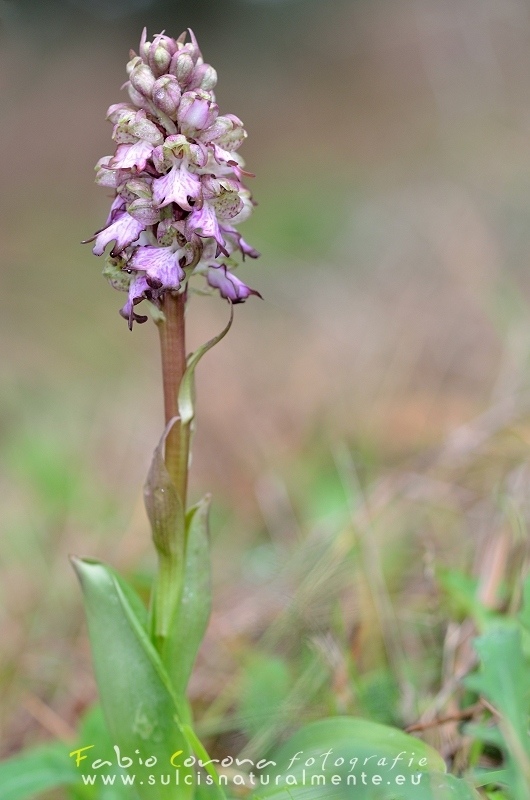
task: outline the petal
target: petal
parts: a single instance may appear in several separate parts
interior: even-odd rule
[[[129,289],[129,295],[126,303],[120,311],[121,316],[128,320],[129,329],[132,330],[133,322],[143,323],[147,321],[148,316],[139,315],[134,312],[134,306],[139,303],[143,299],[150,296],[150,288],[144,275],[137,274],[132,280]]]
[[[226,253],[226,247],[214,209],[209,202],[204,202],[202,208],[198,208],[193,210],[186,220],[187,228],[190,233],[195,233],[203,238],[207,238],[211,237],[215,239],[220,249]]]
[[[117,170],[115,170],[109,165],[114,156],[105,156],[98,161],[95,167],[96,172],[96,176],[95,180],[96,184],[108,188],[112,188],[116,189],[123,179],[123,173]]]
[[[179,263],[180,251],[175,252],[168,247],[145,246],[147,247],[138,247],[126,266],[131,269],[145,271],[148,278],[160,285],[156,288],[163,289],[178,290],[185,274]]]
[[[132,144],[123,144],[119,145],[113,158],[109,165],[114,169],[136,169],[140,171],[144,170],[147,162],[154,148],[152,144],[142,140]]]
[[[234,242],[234,249],[237,248],[241,251],[243,258],[247,255],[252,258],[257,258],[261,255],[257,250],[247,243],[236,229],[231,226],[223,225],[221,229],[224,235],[227,236],[230,243]]]
[[[108,226],[121,215],[125,209],[125,201],[123,197],[118,194],[114,199],[112,203],[106,223],[106,226]]]
[[[234,115],[228,115],[218,117],[212,125],[206,130],[201,133],[201,141],[214,143],[217,148],[225,153],[229,153],[233,156],[233,152],[239,148],[247,136],[241,120]]]
[[[115,239],[115,245],[111,254],[116,255],[123,251],[125,247],[137,240],[141,232],[144,230],[145,226],[125,212],[121,215],[110,225],[101,231],[96,237],[93,253],[96,255],[102,255],[107,244]]]
[[[181,132],[186,136],[195,138],[199,132],[204,130],[212,126],[218,114],[218,105],[212,101],[213,96],[211,92],[195,91],[187,91],[182,96],[181,102],[177,113],[177,117],[180,127]]]
[[[134,115],[136,112],[136,108],[130,104],[121,102],[123,103],[112,104],[108,109],[106,119],[113,124],[117,124],[124,113],[129,112]]]
[[[223,265],[218,268],[209,268],[207,275],[208,284],[214,288],[218,289],[222,297],[230,300],[235,304],[243,302],[251,295],[262,296],[257,292],[249,287],[237,277],[227,270],[226,266]]]
[[[200,196],[200,183],[198,177],[190,172],[181,164],[175,164],[167,174],[153,181],[153,196],[155,204],[161,208],[173,202],[177,203],[181,208],[188,211],[192,209],[193,207],[188,200],[189,197],[196,201]]]

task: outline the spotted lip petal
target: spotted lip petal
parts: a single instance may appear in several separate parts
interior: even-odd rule
[[[226,255],[228,255],[225,242],[221,232],[221,229],[214,209],[209,202],[204,202],[202,208],[194,209],[188,217],[186,221],[187,228],[190,233],[194,233],[203,238],[213,238],[217,243],[217,253],[222,252]]]
[[[175,164],[167,174],[158,178],[153,181],[153,196],[155,204],[161,208],[166,206],[173,202],[180,206],[184,210],[190,211],[193,207],[189,200],[189,198],[196,202],[200,196],[200,184],[197,176],[189,172],[184,164]]]

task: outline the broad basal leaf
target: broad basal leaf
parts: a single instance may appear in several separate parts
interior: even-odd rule
[[[184,799],[193,797],[193,788],[184,782],[191,771],[183,766],[184,759],[191,754],[191,748],[183,728],[181,712],[161,660],[113,572],[101,563],[76,559],[74,564],[82,585],[96,678],[105,719],[112,741],[122,756],[122,765],[130,758],[133,763],[127,768],[128,774],[136,776],[131,794],[146,800],[173,800],[178,784],[178,797]],[[89,753],[90,759],[99,757],[96,746]],[[163,785],[162,779],[170,775],[170,785]]]
[[[255,779],[258,784],[253,795],[254,800],[314,800],[352,798],[359,800],[479,800],[475,790],[466,783],[446,774],[444,761],[437,752],[419,740],[397,729],[360,719],[348,717],[338,717],[309,724],[299,731],[269,757],[274,762]],[[260,785],[269,777],[268,786]]]

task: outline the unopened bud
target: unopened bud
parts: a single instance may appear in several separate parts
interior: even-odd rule
[[[126,66],[126,72],[129,77],[135,68],[143,63],[141,57],[134,55],[131,53],[132,57],[129,61]]]
[[[172,58],[170,63],[169,72],[175,75],[182,87],[186,87],[194,70],[194,63],[191,57],[188,53],[181,52],[177,52]]]
[[[169,67],[171,61],[172,55],[164,44],[154,42],[150,49],[148,60],[149,65],[152,71],[156,76],[160,76],[166,73]]]
[[[134,178],[126,182],[125,187],[130,194],[140,198],[152,199],[152,189],[148,184],[145,179],[138,178]]]
[[[196,66],[190,78],[188,88],[190,89],[201,89],[205,91],[209,91],[213,89],[217,82],[217,71],[210,65],[205,63]]]
[[[160,211],[155,208],[152,200],[144,198],[138,198],[128,205],[126,209],[130,216],[147,227],[158,222],[160,218]]]
[[[95,168],[96,172],[96,176],[95,180],[96,184],[103,187],[116,189],[118,182],[118,171],[109,167],[109,164],[112,160],[113,156],[106,156],[98,160]]]
[[[146,97],[150,96],[155,82],[155,78],[150,68],[146,64],[140,63],[131,71],[129,78],[132,86],[141,94]]]
[[[158,78],[153,87],[152,94],[153,101],[155,105],[171,118],[175,118],[181,97],[181,90],[176,76],[169,74]]]
[[[149,100],[142,94],[129,82],[129,84],[127,87],[129,97],[136,107],[146,110],[149,110],[150,108]]]
[[[210,91],[216,86],[217,82],[217,73],[215,69],[210,65],[203,65],[207,67],[206,68],[203,75],[199,89],[200,88],[206,91]]]

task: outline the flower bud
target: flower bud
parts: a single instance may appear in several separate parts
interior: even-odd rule
[[[204,63],[196,66],[190,78],[188,88],[190,89],[201,89],[205,91],[211,91],[215,86],[217,82],[217,71],[210,65]]]
[[[157,79],[153,87],[152,94],[152,98],[155,105],[171,118],[175,118],[181,97],[181,90],[176,76],[168,74]]]
[[[131,52],[132,57],[126,66],[126,72],[129,77],[135,68],[143,63],[141,57],[135,55]]]
[[[155,82],[155,78],[150,68],[146,64],[140,63],[133,68],[130,74],[129,79],[132,86],[142,95],[146,97],[150,96]]]
[[[159,77],[167,72],[173,55],[175,51],[174,44],[172,47],[170,38],[159,34],[150,47],[148,54],[148,64],[155,76]]]
[[[106,156],[100,159],[99,159],[95,167],[96,173],[95,183],[100,186],[116,189],[118,185],[118,180],[120,176],[119,170],[116,170],[109,166],[114,156]]]
[[[200,131],[210,127],[216,119],[218,112],[218,106],[211,99],[211,95],[207,92],[195,91],[193,92],[186,92],[182,97],[178,113],[178,120],[181,126],[182,132],[187,136],[193,136]]]
[[[217,73],[215,69],[210,65],[204,65],[208,68],[204,72],[199,89],[200,88],[206,91],[210,91],[216,86],[217,82]]]
[[[205,144],[212,142],[218,142],[219,139],[226,134],[231,132],[233,128],[233,122],[227,117],[229,116],[218,116],[214,123],[205,131],[201,135],[201,141]]]
[[[202,55],[195,36],[192,30],[188,29],[191,41],[187,43],[185,43],[187,32],[185,31],[180,35],[176,42],[178,48],[181,52],[185,52],[189,54],[195,64],[202,60]]]
[[[172,58],[170,63],[169,72],[177,77],[177,79],[182,87],[186,87],[194,70],[194,63],[191,57],[188,53],[181,52],[177,52]]]
[[[129,195],[143,198],[152,198],[152,190],[146,179],[138,178],[134,178],[127,181],[125,185],[125,190],[131,194]]]
[[[150,106],[148,98],[144,97],[137,89],[136,90],[129,81],[127,88],[129,96],[132,102],[137,107],[145,110],[149,110]]]
[[[160,212],[154,206],[152,199],[149,199],[140,197],[135,200],[126,207],[127,212],[136,220],[146,227],[153,225],[159,221],[160,217]]]
[[[231,152],[237,150],[247,136],[247,133],[244,128],[241,120],[235,115],[228,114],[225,118],[231,122],[231,128],[219,134],[219,136],[214,140],[217,145]]]

